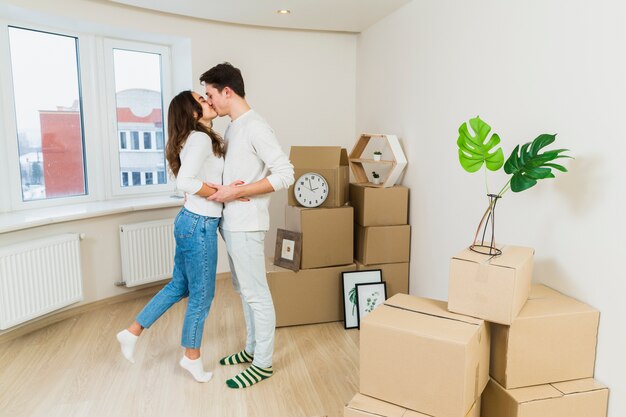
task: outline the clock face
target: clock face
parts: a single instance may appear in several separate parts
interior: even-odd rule
[[[324,177],[319,174],[312,172],[304,174],[298,178],[294,186],[294,197],[298,203],[305,207],[317,207],[323,203],[328,196],[328,185]]]

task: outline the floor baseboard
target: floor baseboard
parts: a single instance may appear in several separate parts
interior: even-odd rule
[[[166,281],[153,284],[147,287],[131,291],[127,293],[92,302],[75,307],[71,307],[56,313],[49,314],[20,325],[8,330],[0,335],[0,345],[19,337],[53,324],[101,307],[110,305],[156,294],[167,282]],[[220,280],[231,277],[229,272],[225,272],[216,274],[216,279]]]

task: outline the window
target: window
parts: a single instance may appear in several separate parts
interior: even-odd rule
[[[157,174],[158,180],[158,184],[165,184],[166,182],[166,180],[165,171],[158,171]]]
[[[159,150],[163,150],[164,148],[164,136],[162,131],[157,131],[155,132],[156,140],[156,148]]]
[[[139,132],[135,131],[131,131],[133,132],[130,132],[131,138],[131,149],[136,150],[140,149],[139,148]]]
[[[127,188],[151,186],[167,183],[167,178],[155,185],[152,171],[164,171],[166,166],[163,136],[164,123],[163,116],[163,59],[167,52],[162,49],[140,50],[130,43],[110,40],[108,44],[112,52],[112,75],[109,82],[114,86],[110,91],[115,91],[115,111],[110,113],[116,115],[117,131],[130,130],[130,149],[150,151],[137,154],[117,151],[113,158],[117,163],[118,172],[133,171],[132,183],[122,186]],[[135,178],[135,174],[150,172],[151,179],[147,180],[145,174],[143,183]],[[121,195],[126,190],[119,190]]]
[[[0,212],[42,207],[59,206],[119,197],[170,193],[175,187],[166,174],[165,139],[166,122],[163,117],[163,105],[171,98],[170,46],[108,38],[93,32],[83,34],[67,28],[59,30],[33,26],[19,27],[2,20],[0,26],[0,122],[3,133],[0,137],[0,193],[5,197],[0,200]],[[181,39],[159,35],[160,40],[168,38],[174,47]],[[127,35],[112,27],[102,29],[112,34]],[[110,155],[101,155],[104,148],[109,148]],[[152,35],[137,35],[149,39]]]
[[[143,133],[144,145],[144,149],[148,150],[152,148],[152,136],[150,132],[145,132]]]
[[[119,132],[120,140],[120,149],[127,149],[128,147],[127,140],[127,136],[126,132]]]
[[[82,101],[79,80],[78,38],[74,37],[9,26],[9,41],[16,124],[16,137],[19,159],[19,170],[21,182],[21,198],[23,202],[87,194],[86,167],[84,153],[84,139],[81,106]]]

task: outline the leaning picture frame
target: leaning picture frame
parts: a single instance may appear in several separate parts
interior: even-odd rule
[[[342,282],[343,296],[342,296],[344,311],[344,325],[345,329],[358,328],[359,324],[356,306],[356,285],[360,284],[382,282],[382,270],[378,269],[377,270],[357,271],[342,272]]]
[[[370,313],[380,305],[387,299],[386,282],[381,282],[356,284],[356,306],[358,327],[360,330],[361,322],[366,315]]]
[[[277,233],[275,250],[274,261],[275,265],[295,271],[299,271],[302,251],[302,233],[283,229],[277,229]]]

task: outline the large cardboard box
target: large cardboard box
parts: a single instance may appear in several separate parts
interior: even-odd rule
[[[355,264],[336,267],[302,270],[296,272],[273,265],[269,258],[266,265],[268,282],[274,304],[276,315],[276,327],[339,321],[344,320],[342,293],[342,272],[356,271]]]
[[[444,302],[402,294],[397,294],[365,317],[361,322],[360,341],[360,393],[432,416],[441,417],[465,417],[481,394],[489,378],[489,359],[490,339],[489,328],[483,320],[451,313]]]
[[[369,187],[358,184],[350,184],[350,204],[354,207],[355,213],[355,222],[362,226],[375,226],[404,225],[408,223],[408,208],[409,188],[401,186],[395,186],[386,188],[374,187]]]
[[[402,263],[409,262],[410,254],[410,225],[382,226],[375,226],[365,227],[355,224],[355,258],[364,265],[394,263]]]
[[[606,417],[608,401],[608,388],[590,378],[550,384],[533,386],[507,390],[492,379],[485,389],[482,400],[482,417]]]
[[[513,246],[503,246],[501,255],[494,257],[477,253],[467,248],[451,259],[449,279],[448,302],[450,311],[484,319],[488,321],[503,324],[510,324],[517,315],[528,298],[532,278],[534,250],[532,248]]]
[[[292,146],[290,152],[290,158],[291,162],[294,166],[294,172],[296,181],[302,175],[308,172],[314,172],[323,176],[328,184],[329,190],[328,197],[320,207],[341,207],[347,203],[349,196],[349,162],[346,149],[341,147],[321,146]],[[298,205],[293,193],[294,185],[291,185],[288,191],[288,204],[294,206]]]
[[[352,399],[344,408],[344,417],[433,417],[428,415],[415,411],[387,402],[383,401],[357,393]],[[480,417],[480,398],[479,398],[465,417]]]
[[[510,326],[492,324],[492,341],[491,376],[507,389],[589,377],[594,375],[597,335],[599,320],[599,312],[593,308],[543,285],[533,285],[530,296],[520,313]]]
[[[409,290],[409,263],[376,264],[372,265],[365,265],[355,260],[357,271],[366,270],[375,270],[380,269],[381,271],[383,280],[386,284],[387,297],[389,298],[398,293],[408,294]]]
[[[353,208],[349,206],[334,208],[307,208],[291,206],[286,206],[285,229],[293,231],[302,232],[302,238],[301,268],[306,269],[349,264],[353,263]]]

